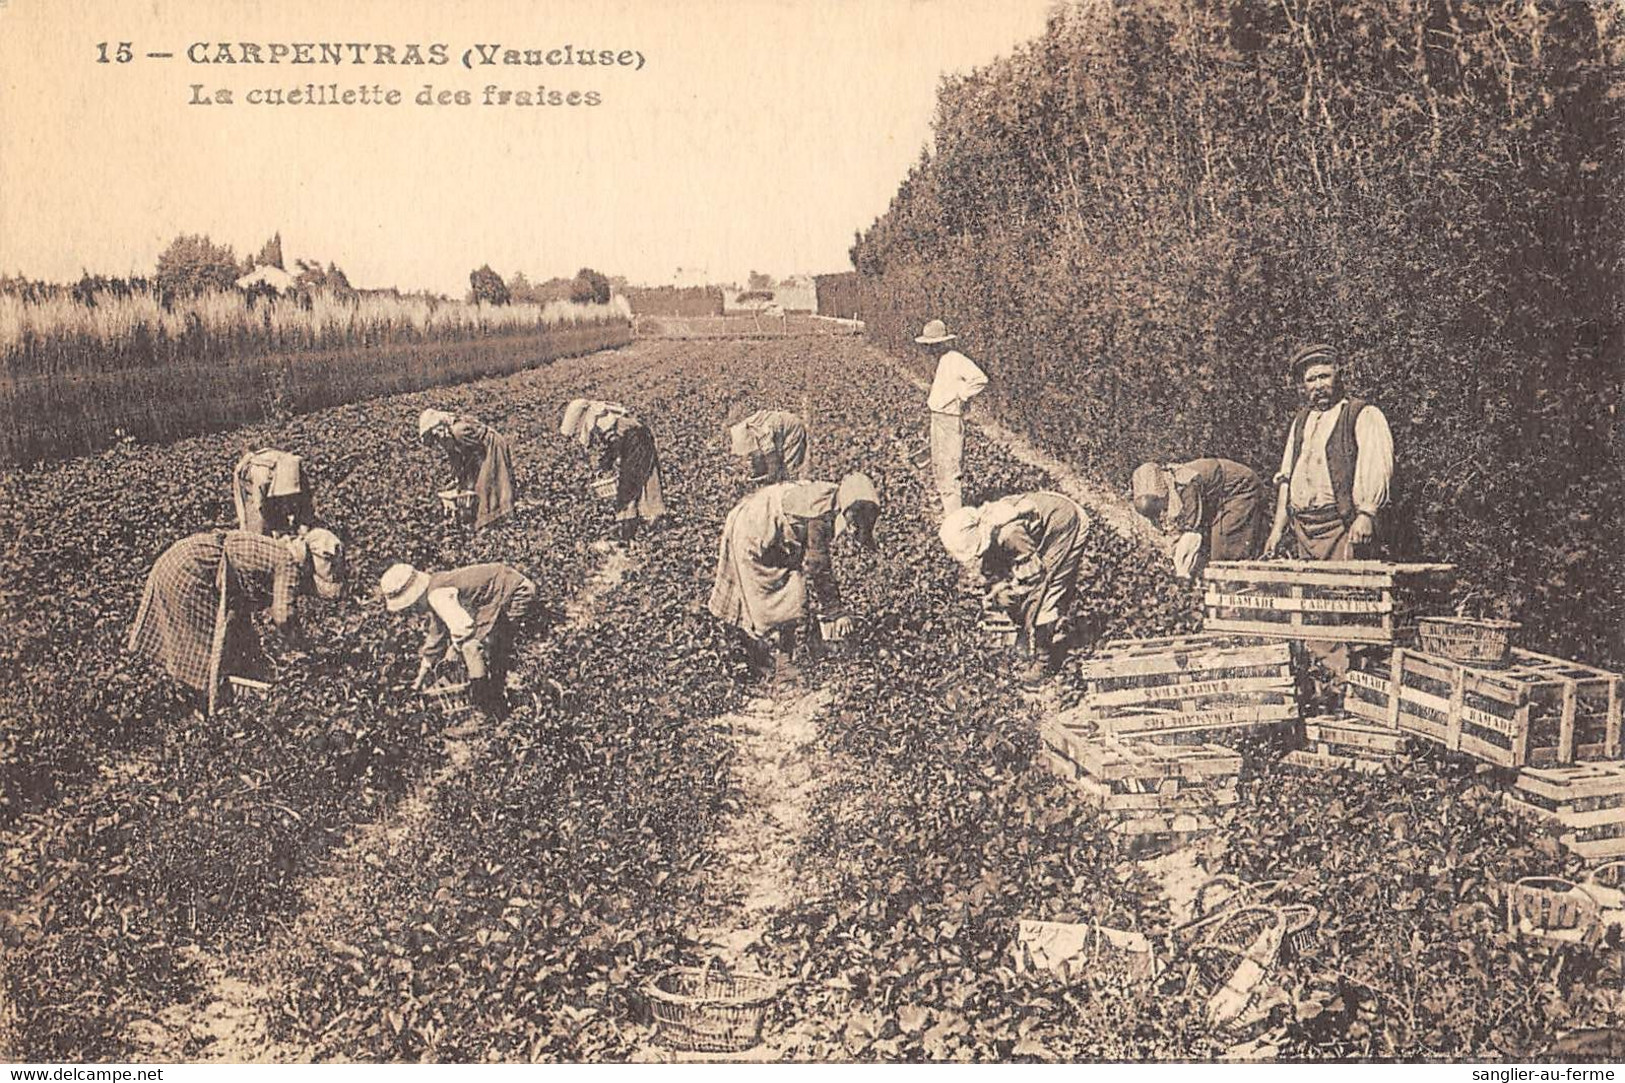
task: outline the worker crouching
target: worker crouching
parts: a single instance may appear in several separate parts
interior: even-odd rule
[[[507,711],[506,688],[515,632],[523,628],[538,610],[535,583],[515,569],[500,563],[485,563],[429,574],[402,562],[392,565],[379,580],[380,592],[389,611],[419,613],[425,616],[425,634],[419,653],[419,666],[411,688],[420,691],[440,663],[463,663],[470,685],[470,695],[475,705],[499,717]]]
[[[474,492],[473,525],[477,531],[513,514],[516,494],[512,463],[511,440],[476,419],[427,408],[420,415],[418,427],[420,439],[426,444],[438,446],[446,456],[454,474],[453,489]]]
[[[311,490],[306,478],[301,457],[275,449],[261,449],[244,455],[234,467],[232,493],[239,530],[274,537],[293,537],[299,535],[301,527],[314,528],[318,525]]]
[[[769,658],[780,680],[793,680],[798,674],[793,660],[798,630],[816,616],[821,640],[834,643],[851,633],[851,618],[844,608],[833,573],[831,553],[835,538],[850,535],[863,547],[875,549],[874,528],[881,509],[872,481],[856,472],[839,482],[798,481],[769,485],[742,499],[728,514],[719,545],[714,587],[709,602],[711,613],[740,631],[760,659]]]
[[[1067,496],[1049,491],[1037,491],[951,512],[940,528],[941,539],[950,556],[969,567],[979,562],[982,579],[989,587],[985,601],[989,608],[1008,612],[1018,627],[1022,652],[1028,663],[1020,676],[1024,685],[1034,688],[1061,666],[1066,646],[1058,630],[1070,621],[1076,602],[1084,539],[1091,523],[1081,508]]]
[[[327,529],[315,529],[295,539],[276,539],[240,530],[199,533],[175,542],[155,561],[148,577],[126,648],[161,664],[176,681],[200,693],[205,711],[212,714],[222,702],[223,685],[230,676],[261,678],[269,675],[269,664],[251,618],[256,611],[267,610],[280,637],[291,647],[301,644],[296,600],[305,594],[335,600],[345,593],[345,569],[342,543]]]
[[[802,419],[792,412],[780,409],[759,410],[729,426],[728,435],[731,453],[742,465],[745,485],[753,487],[805,478],[808,449],[807,433]]]
[[[615,477],[615,510],[617,538],[622,541],[632,541],[643,523],[656,521],[666,513],[656,445],[649,427],[619,404],[593,400],[577,399],[567,405],[561,424],[561,435],[575,439],[586,451],[598,450],[598,473]]]

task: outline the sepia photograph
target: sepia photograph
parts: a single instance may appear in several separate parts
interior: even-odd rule
[[[1155,1065],[1359,1064],[1545,1066],[1548,1080],[1607,1081],[1625,1046],[1625,0],[0,0],[0,1058],[15,1079],[132,1081],[249,1065],[1078,1064],[1132,1077]]]

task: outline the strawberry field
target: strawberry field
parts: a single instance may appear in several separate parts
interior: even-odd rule
[[[1534,1057],[1573,1031],[1617,1025],[1622,1008],[1616,954],[1516,941],[1505,932],[1497,885],[1516,876],[1575,871],[1554,840],[1512,812],[1470,767],[1423,755],[1385,779],[1295,772],[1266,741],[1250,747],[1239,802],[1200,845],[1153,859],[1134,851],[1040,763],[1037,719],[1067,697],[1070,673],[1041,698],[1021,695],[1012,661],[977,638],[978,605],[939,546],[926,481],[897,450],[924,430],[920,391],[879,350],[838,334],[794,334],[764,339],[650,340],[474,384],[317,411],[288,421],[156,446],[121,445],[98,456],[3,476],[0,671],[0,1053],[12,1059],[659,1060],[645,983],[665,968],[720,955],[783,981],[759,1055],[788,1060],[1004,1060]],[[148,567],[174,539],[231,521],[227,473],[245,447],[295,450],[318,471],[317,506],[347,534],[356,590],[343,602],[302,602],[312,636],[308,657],[284,659],[278,686],[204,719],[190,713],[165,678],[121,649]],[[808,409],[814,477],[866,470],[883,493],[878,553],[839,548],[836,572],[862,618],[860,632],[771,700],[706,609],[719,531],[735,497],[723,421],[740,402]],[[1020,918],[1099,923],[1160,937],[1189,913],[1188,882],[1219,874],[1286,881],[1285,892],[1322,912],[1317,937],[1275,974],[1272,994],[1242,1027],[1211,1024],[1202,991],[1178,965],[1141,984],[1108,967],[1066,980],[1017,972],[1010,949]],[[548,615],[519,651],[531,694],[507,719],[450,722],[409,692],[418,628],[388,615],[369,590],[393,560],[437,567],[500,559],[535,579]],[[590,462],[556,433],[563,402],[587,394],[626,403],[652,425],[674,515],[624,551],[609,548],[611,510],[589,496]],[[513,437],[522,506],[507,523],[473,538],[443,521],[433,496],[443,467],[412,439],[417,412],[428,405],[473,413]],[[1168,634],[1196,626],[1194,602],[1153,553],[1097,521],[1088,541],[1083,623],[1092,637]],[[967,442],[967,501],[1061,483],[974,430]],[[761,772],[788,781],[768,805]]]

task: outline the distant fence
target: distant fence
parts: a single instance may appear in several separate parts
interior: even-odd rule
[[[466,338],[336,348],[90,371],[0,376],[0,414],[12,420],[0,430],[0,463],[15,465],[94,452],[127,437],[143,441],[164,441],[351,402],[509,373],[557,359],[626,345],[633,339],[629,324],[615,321],[472,335]]]
[[[862,278],[856,271],[815,276],[816,294],[816,310],[818,315],[862,320],[868,317],[867,288]]]
[[[721,288],[705,287],[667,287],[635,287],[626,289],[621,293],[629,302],[634,313],[640,315],[671,316],[700,316],[721,315],[725,306]]]

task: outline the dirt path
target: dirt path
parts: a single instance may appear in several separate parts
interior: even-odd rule
[[[358,829],[351,840],[328,856],[325,874],[314,877],[303,886],[300,917],[266,946],[242,960],[194,952],[204,991],[190,1002],[171,1006],[156,1019],[136,1020],[125,1033],[139,1059],[168,1062],[265,1063],[305,1062],[314,1058],[312,1049],[272,1042],[267,1021],[278,994],[272,975],[289,972],[291,963],[335,948],[331,931],[373,908],[368,867],[389,867],[412,861],[436,808],[441,792],[485,759],[494,737],[502,734],[507,723],[496,723],[480,711],[453,722],[439,734],[444,760],[380,819]],[[617,587],[637,563],[624,549],[607,546],[594,549],[601,554],[599,566],[565,607],[567,629],[581,628],[594,617],[602,598]]]

